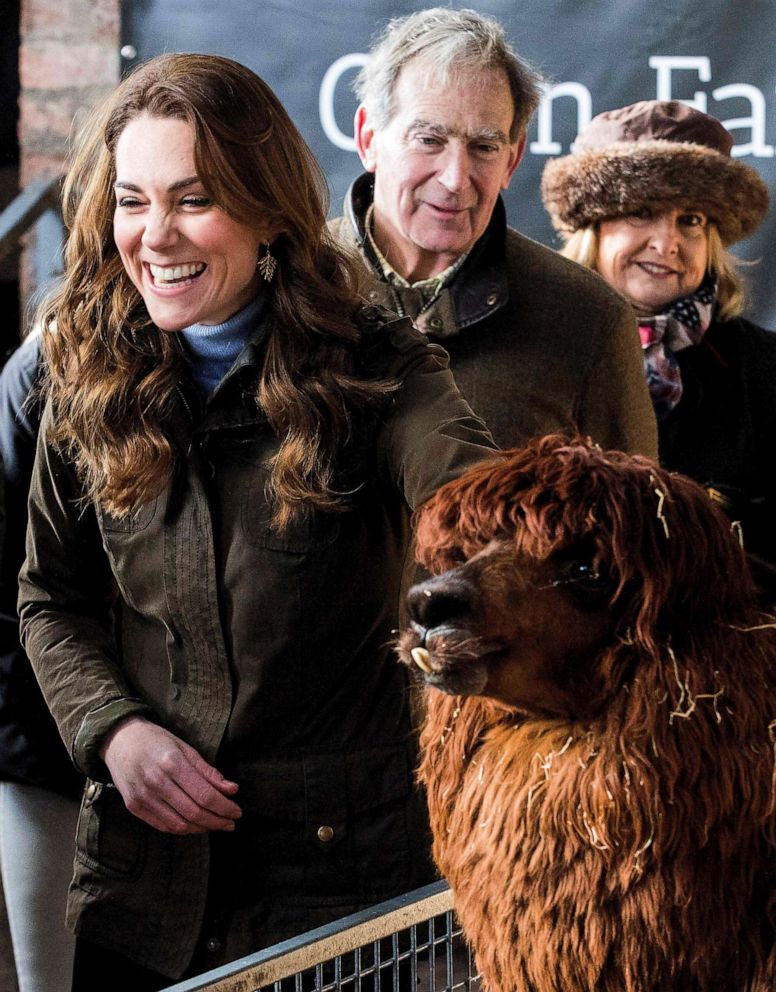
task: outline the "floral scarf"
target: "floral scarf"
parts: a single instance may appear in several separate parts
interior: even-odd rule
[[[711,323],[716,295],[716,279],[708,274],[697,290],[692,294],[674,301],[666,312],[649,318],[639,318],[639,331],[643,352],[645,374],[654,409],[658,420],[664,420],[681,399],[683,388],[680,369],[675,353],[700,342]]]

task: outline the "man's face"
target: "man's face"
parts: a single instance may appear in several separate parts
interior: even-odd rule
[[[375,174],[375,240],[388,261],[403,276],[413,282],[440,273],[473,246],[486,229],[500,191],[506,189],[523,153],[525,138],[512,142],[509,136],[514,114],[512,98],[506,76],[500,71],[454,73],[446,84],[441,83],[420,62],[412,61],[401,71],[396,86],[393,117],[385,129],[374,130],[362,105],[356,114],[355,129],[358,150],[365,168]]]

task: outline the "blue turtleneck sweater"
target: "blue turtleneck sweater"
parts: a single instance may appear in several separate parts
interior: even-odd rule
[[[194,380],[206,397],[210,396],[232,367],[246,342],[253,336],[265,308],[267,297],[261,292],[255,299],[223,323],[215,325],[195,324],[181,331]]]

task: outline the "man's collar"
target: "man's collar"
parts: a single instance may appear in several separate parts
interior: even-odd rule
[[[420,291],[423,296],[430,299],[438,295],[441,289],[452,281],[468,255],[468,251],[459,256],[454,262],[439,273],[426,279],[411,282],[393,268],[380,250],[374,237],[374,203],[368,205],[364,220],[365,238],[370,250],[370,254],[376,261],[379,274],[387,281],[401,288],[412,288]]]
[[[499,196],[486,230],[470,251],[456,272],[456,277],[443,289],[438,302],[433,304],[428,315],[428,331],[438,337],[448,337],[498,311],[507,303],[510,293],[505,266],[507,223],[503,200]],[[357,246],[384,287],[390,287],[367,237],[365,222],[367,211],[373,201],[374,179],[372,173],[363,173],[354,180],[345,197],[344,214]]]
[[[364,249],[366,239],[365,218],[368,207],[372,204],[374,193],[374,176],[370,173],[363,173],[352,182],[345,197],[345,215],[350,222],[360,248]]]

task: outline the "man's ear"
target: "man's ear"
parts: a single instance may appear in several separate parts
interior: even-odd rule
[[[527,141],[527,137],[524,133],[513,146],[512,144],[506,171],[501,187],[504,191],[509,187],[511,180],[525,153]]]
[[[375,145],[376,137],[375,131],[369,121],[366,108],[362,103],[357,109],[354,120],[354,135],[357,151],[364,167],[367,172],[375,172],[377,166]]]

